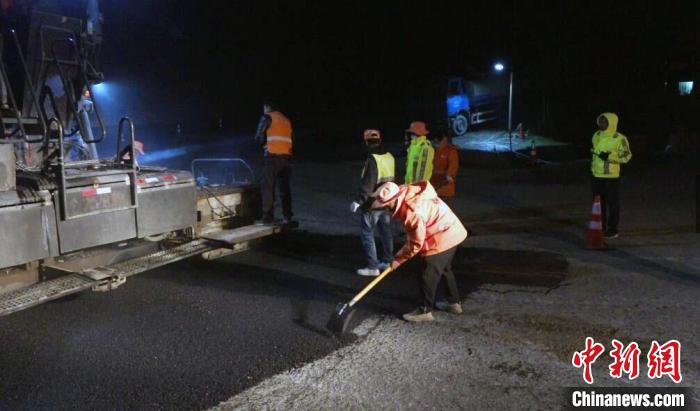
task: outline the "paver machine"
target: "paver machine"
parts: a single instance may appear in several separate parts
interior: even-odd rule
[[[120,120],[114,136],[109,136],[100,111],[100,101],[91,92],[93,85],[103,80],[98,63],[102,39],[101,28],[102,20],[96,0],[88,0],[86,14],[80,17],[59,15],[36,10],[21,10],[17,12],[25,23],[22,30],[14,30],[5,23],[0,43],[0,215],[0,316],[70,294],[86,290],[111,290],[124,283],[128,277],[168,263],[197,255],[212,259],[247,249],[253,242],[287,228],[277,225],[254,225],[260,214],[259,190],[247,164],[242,159],[215,159],[238,165],[250,174],[243,178],[232,177],[226,184],[214,186],[198,185],[191,172],[138,165],[135,149],[134,124],[127,116]],[[90,111],[81,110],[80,98],[88,93],[92,98]],[[82,155],[70,156],[71,145],[81,140]]]

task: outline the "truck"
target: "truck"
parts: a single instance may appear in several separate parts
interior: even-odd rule
[[[431,124],[447,125],[453,136],[463,136],[476,126],[495,123],[504,118],[507,103],[508,85],[506,76],[494,75],[486,75],[473,73],[468,76],[446,75],[437,76],[424,81],[409,82],[410,90],[407,94],[407,110],[412,119],[422,119]]]
[[[100,112],[100,101],[90,89],[105,78],[98,68],[102,37],[102,18],[96,0],[88,0],[85,16],[58,15],[35,9],[20,15],[26,23],[22,30],[9,30],[0,36],[0,130],[0,312],[2,316],[68,295],[88,290],[107,291],[117,288],[131,276],[192,256],[214,259],[246,250],[266,237],[294,227],[290,225],[259,225],[254,222],[261,217],[260,193],[251,169],[243,158],[195,159],[190,171],[138,165],[133,121],[127,116],[119,121],[112,148],[106,147],[107,131]],[[238,172],[229,174],[225,183],[210,184],[196,168],[219,161],[237,167]],[[71,136],[79,134],[85,143],[99,148],[75,159],[68,156]],[[79,111],[79,99],[86,94],[92,96],[92,109],[89,115]],[[111,155],[95,155],[111,151]]]

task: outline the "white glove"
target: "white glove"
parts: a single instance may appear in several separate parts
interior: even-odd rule
[[[350,211],[353,213],[357,212],[360,206],[360,204],[356,202],[353,202],[350,206]]]

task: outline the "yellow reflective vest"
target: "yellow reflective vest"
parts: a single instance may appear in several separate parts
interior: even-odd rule
[[[410,184],[422,181],[429,181],[432,175],[434,154],[434,149],[426,136],[419,136],[411,141],[408,150],[406,170],[405,180],[405,184]]]
[[[377,172],[378,170],[377,180],[376,184],[379,185],[388,182],[393,182],[395,178],[395,160],[393,156],[390,152],[383,154],[371,154],[374,158],[377,165]],[[365,170],[363,170],[363,175],[364,177]]]

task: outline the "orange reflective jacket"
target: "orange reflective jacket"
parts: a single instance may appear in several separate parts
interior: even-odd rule
[[[267,149],[270,154],[277,154],[292,155],[292,126],[290,120],[280,112],[276,111],[273,111],[267,114],[271,119],[270,126],[267,128],[266,133]]]
[[[437,194],[441,197],[455,197],[455,183],[459,165],[459,156],[457,148],[450,143],[444,142],[438,148],[435,154],[433,172],[431,179],[431,184],[437,189]],[[448,175],[452,180],[448,179]]]
[[[395,256],[395,261],[401,264],[419,253],[425,256],[438,254],[456,246],[463,242],[467,236],[467,231],[458,218],[452,211],[438,196],[432,185],[426,181],[414,184],[400,186],[400,191],[397,197],[397,205],[392,217],[402,221],[407,235],[407,242]]]

